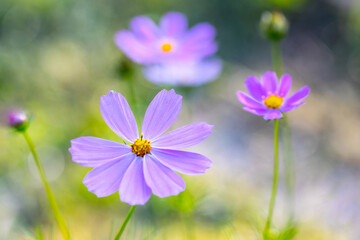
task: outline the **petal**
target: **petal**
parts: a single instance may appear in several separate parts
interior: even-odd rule
[[[186,185],[183,179],[179,175],[169,168],[160,163],[157,159],[149,154],[144,156],[144,174],[147,185],[149,186],[154,194],[160,197],[165,197],[173,195],[176,195],[185,190]]]
[[[123,177],[131,162],[135,159],[136,155],[132,153],[128,153],[113,161],[111,161],[95,168],[88,173],[85,177],[83,181],[84,185],[88,188],[89,191],[93,193],[99,197],[104,197],[110,195],[119,190],[120,184]]]
[[[169,91],[164,89],[158,93],[152,101],[148,107],[146,111],[142,127],[142,133],[144,134],[144,138],[150,140],[154,139],[160,135],[164,132],[171,126],[178,116],[181,108],[182,102],[182,96],[176,94],[173,89]]]
[[[206,42],[211,42],[214,40],[216,32],[215,28],[210,24],[208,23],[199,23],[190,29],[187,34],[186,39],[184,43],[190,45],[194,45]]]
[[[196,55],[199,59],[213,54],[217,51],[217,45],[214,41],[216,31],[214,27],[210,24],[206,23],[200,23],[195,26],[189,30],[185,37],[182,47],[182,56],[187,54],[192,56]]]
[[[292,78],[289,74],[285,74],[281,77],[278,92],[278,96],[282,97],[286,97],[289,92],[291,88],[292,82]]]
[[[155,139],[151,142],[152,147],[169,148],[175,149],[189,147],[199,143],[204,140],[210,135],[212,130],[214,126],[210,125],[205,122],[199,122],[201,123],[196,123],[185,126],[169,132]]]
[[[211,81],[217,78],[221,72],[222,68],[222,63],[220,59],[212,59],[194,63],[187,61],[179,61],[157,65],[152,65],[146,66],[143,70],[145,77],[150,81],[156,84],[162,85],[181,86],[197,86]]]
[[[280,110],[276,109],[271,109],[269,112],[264,115],[264,119],[267,120],[279,119],[282,118],[282,112],[281,114]]]
[[[138,37],[143,39],[144,40],[151,41],[156,40],[159,35],[159,31],[158,28],[154,22],[149,18],[145,16],[137,16],[132,19],[130,25],[132,30]]]
[[[266,73],[262,75],[261,79],[265,92],[269,94],[275,94],[277,89],[277,76],[275,72],[266,72]]]
[[[263,101],[263,97],[265,97],[267,93],[264,90],[261,84],[257,78],[256,76],[249,76],[251,77],[247,77],[245,82],[245,86],[248,91],[253,98],[259,101]]]
[[[164,32],[167,36],[176,36],[180,35],[186,31],[187,27],[187,19],[185,15],[181,13],[177,12],[169,12],[161,18],[160,23],[160,27]]]
[[[251,113],[255,115],[261,116],[265,115],[268,111],[269,113],[269,109],[256,109],[245,107],[242,109],[244,110]]]
[[[71,147],[68,149],[72,156],[72,161],[73,161],[83,166],[90,167],[96,167],[114,159],[122,156],[130,152],[131,152],[131,148],[127,145],[120,143],[99,138],[93,137],[82,137],[71,140]]]
[[[151,43],[150,45],[147,41],[138,39],[132,32],[126,30],[122,30],[122,31],[117,32],[115,36],[115,42],[117,45],[127,56],[128,57],[135,62],[142,64],[146,64],[156,62],[156,57],[157,57],[155,49]]]
[[[251,97],[246,94],[246,93],[239,91],[237,91],[237,95],[238,99],[241,103],[247,107],[251,108],[260,109],[266,109],[266,107],[261,103],[257,101]]]
[[[300,102],[302,103],[298,103],[290,105],[283,106],[279,109],[283,112],[288,112],[294,110],[300,106],[306,103],[307,102]]]
[[[145,181],[143,170],[143,157],[136,157],[128,168],[122,179],[120,186],[119,192],[120,196],[120,200],[127,203],[131,205],[142,205],[146,203],[149,199],[151,195],[151,190],[148,186]]]
[[[107,95],[101,97],[100,104],[100,110],[104,120],[111,129],[118,135],[125,140],[129,142],[134,142],[138,136],[137,125],[133,114],[131,110],[129,105],[124,97],[119,93],[113,91],[109,91]]]
[[[308,86],[305,86],[293,94],[288,98],[285,101],[284,106],[288,106],[296,103],[302,100],[308,96],[309,95],[310,89]]]
[[[161,163],[175,171],[185,174],[192,175],[205,173],[206,170],[211,167],[212,161],[203,155],[191,152],[177,150],[173,150],[156,148],[151,148],[151,154],[157,158]]]

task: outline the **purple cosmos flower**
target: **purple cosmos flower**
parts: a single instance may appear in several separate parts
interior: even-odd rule
[[[261,82],[254,76],[248,77],[245,82],[245,86],[251,96],[241,91],[237,92],[238,99],[245,107],[242,109],[256,115],[264,116],[265,121],[266,120],[280,119],[282,116],[282,112],[289,112],[304,104],[303,100],[308,96],[310,89],[307,85],[303,87],[292,95],[288,96],[292,82],[291,76],[288,74],[284,74],[281,78],[279,84],[276,72],[266,72],[261,78]]]
[[[203,174],[211,165],[211,160],[204,156],[196,153],[184,151],[178,149],[194,145],[206,139],[211,133],[213,126],[203,122],[188,125],[163,134],[175,121],[180,111],[182,102],[182,96],[176,94],[174,90],[162,90],[155,97],[148,107],[143,121],[141,136],[139,134],[134,116],[125,98],[119,93],[111,91],[101,98],[100,105],[101,114],[109,127],[118,135],[131,144],[124,144],[94,137],[82,137],[72,140],[70,151],[73,161],[83,166],[94,167],[85,177],[83,181],[89,191],[100,197],[104,197],[119,191],[121,201],[134,205],[141,205],[147,202],[152,193],[160,197],[176,195],[185,189],[185,182],[175,171],[185,174]]]
[[[115,37],[115,42],[120,49],[131,59],[135,62],[142,64],[152,64],[166,62],[176,60],[194,60],[203,58],[211,55],[217,51],[217,46],[214,40],[215,34],[215,30],[213,26],[207,23],[200,23],[188,30],[186,16],[177,12],[169,12],[162,17],[158,26],[149,18],[145,16],[138,16],[132,19],[130,25],[131,31],[127,30],[118,31]]]
[[[162,85],[181,86],[196,86],[204,84],[213,80],[217,78],[221,72],[222,67],[222,63],[220,59],[210,59],[196,62],[192,61],[182,62],[176,62],[153,65],[148,66],[143,69],[144,74],[147,79],[152,82],[156,84]]]

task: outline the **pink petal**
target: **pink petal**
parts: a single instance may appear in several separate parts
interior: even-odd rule
[[[211,167],[212,161],[206,157],[200,154],[185,151],[154,148],[151,149],[151,154],[158,160],[163,164],[173,170],[181,173],[190,175],[201,174],[205,173],[206,170]]]
[[[210,125],[205,122],[199,122],[201,123],[196,123],[185,126],[169,132],[165,134],[160,136],[152,141],[152,147],[167,148],[176,149],[189,147],[197,144],[206,139],[210,135],[212,130],[214,126]]]
[[[239,101],[245,106],[249,108],[262,109],[266,109],[266,106],[259,102],[254,99],[246,94],[246,93],[239,91],[237,91],[237,96]]]
[[[302,100],[308,96],[310,92],[310,88],[307,86],[305,86],[293,94],[288,98],[285,101],[284,106],[288,106],[297,103]]]
[[[264,89],[266,93],[275,94],[277,89],[277,83],[278,79],[276,73],[274,72],[266,72],[266,73],[262,75],[261,79]]]
[[[71,148],[69,148],[69,152],[71,153],[72,157],[72,161],[73,161],[83,166],[90,167],[96,167],[110,161],[118,158],[130,152],[131,152],[131,148],[127,145],[120,143],[94,137],[82,137],[71,140]]]
[[[172,170],[162,164],[155,158],[149,154],[144,156],[144,174],[147,185],[149,186],[154,194],[160,197],[165,197],[173,195],[176,195],[185,190],[186,185],[183,179],[176,173]]]
[[[182,34],[186,31],[187,27],[187,19],[185,15],[181,13],[177,12],[170,12],[165,15],[162,18],[160,22],[160,27],[164,33],[168,36],[178,36]]]
[[[261,116],[265,115],[268,111],[269,113],[269,109],[256,109],[245,107],[242,109],[244,110],[251,113],[255,115]]]
[[[164,89],[157,94],[148,107],[146,111],[142,127],[142,133],[144,134],[144,138],[149,140],[153,140],[167,130],[173,123],[177,118],[179,114],[181,108],[182,102],[182,96],[176,94],[173,89],[169,91]]]
[[[257,78],[256,76],[251,76],[247,78],[245,82],[245,86],[248,91],[252,97],[259,101],[262,101],[263,99],[267,94],[264,90],[261,84]]]
[[[107,95],[101,97],[100,104],[100,109],[104,120],[111,129],[118,135],[125,140],[129,142],[134,142],[138,136],[137,125],[133,114],[125,98],[119,93],[113,91],[109,91]]]
[[[136,155],[132,153],[128,153],[113,161],[111,161],[95,168],[88,173],[85,177],[83,181],[84,185],[88,188],[89,191],[93,193],[99,197],[104,197],[110,195],[119,190],[120,184],[124,174],[133,160],[135,159]]]
[[[155,47],[146,40],[141,40],[135,37],[133,33],[127,30],[123,30],[118,32],[117,32],[115,36],[115,42],[117,45],[127,56],[128,57],[135,62],[142,64],[146,64],[156,62],[156,57],[157,57],[155,49]]]
[[[157,39],[159,35],[159,30],[155,23],[149,18],[145,16],[138,16],[134,18],[133,18],[130,24],[132,31],[140,38],[147,41],[153,41]]]
[[[264,115],[264,119],[267,120],[279,119],[282,118],[282,114],[279,109],[271,109],[269,112]]]
[[[149,199],[151,195],[151,190],[148,186],[145,181],[143,169],[143,157],[136,157],[128,168],[122,179],[120,186],[119,192],[120,196],[120,200],[127,203],[131,205],[142,205],[146,203]]]
[[[189,55],[196,56],[199,58],[202,58],[214,54],[217,50],[217,45],[214,41],[215,35],[215,28],[211,24],[205,23],[199,23],[189,30],[186,35],[182,47],[183,52]],[[184,54],[178,54],[181,55],[186,55]]]
[[[300,102],[302,103],[297,103],[295,104],[282,106],[280,109],[282,112],[288,112],[294,110],[300,106],[306,103],[304,102]]]
[[[289,74],[285,74],[281,77],[280,82],[280,83],[278,91],[278,96],[282,97],[286,97],[289,92],[291,88],[292,82],[292,78]]]

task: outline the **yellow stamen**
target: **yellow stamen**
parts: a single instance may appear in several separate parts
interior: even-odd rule
[[[282,105],[283,99],[284,98],[274,95],[273,95],[269,96],[269,97],[265,99],[264,103],[268,108],[273,109],[277,109]]]
[[[150,146],[151,141],[144,139],[143,138],[143,134],[141,134],[141,137],[136,139],[133,144],[128,144],[131,146],[132,150],[132,152],[139,156],[143,157],[144,155],[149,154],[151,149],[151,144]]]
[[[163,52],[170,52],[172,49],[172,45],[169,43],[166,43],[162,44],[161,48]]]

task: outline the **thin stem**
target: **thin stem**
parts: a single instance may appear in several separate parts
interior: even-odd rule
[[[130,219],[136,207],[136,205],[132,205],[130,209],[127,216],[124,221],[119,231],[114,239],[115,240],[119,240],[126,227],[126,226]]]
[[[54,195],[46,178],[45,173],[40,162],[38,155],[35,149],[35,146],[30,136],[27,131],[26,129],[23,133],[25,139],[29,147],[35,161],[37,167],[47,195],[48,201],[52,210],[57,223],[63,236],[64,240],[69,240],[70,238],[70,234],[67,228],[66,223],[60,211]]]
[[[276,72],[279,77],[283,74],[283,62],[280,43],[279,41],[272,41],[271,44],[271,49],[272,63],[274,71]]]
[[[288,206],[289,218],[288,222],[290,225],[293,223],[294,217],[295,197],[294,194],[295,194],[294,190],[295,184],[295,173],[293,157],[291,130],[288,121],[287,117],[285,113],[283,113],[283,117],[281,127],[284,161],[285,169],[285,173],[286,189],[288,200]],[[272,60],[273,68],[279,77],[283,74],[283,62],[282,55],[281,46],[279,41],[272,41],[271,44]]]
[[[268,233],[271,226],[272,217],[274,208],[277,191],[278,185],[279,162],[278,138],[279,132],[279,121],[278,119],[274,119],[274,164],[273,183],[272,190],[269,208],[268,215],[265,227],[263,233],[264,239],[267,239]]]

